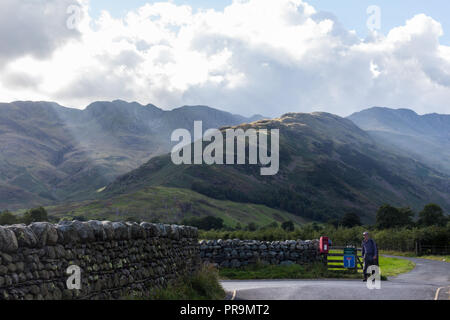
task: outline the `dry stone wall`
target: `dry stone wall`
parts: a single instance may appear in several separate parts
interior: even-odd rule
[[[216,265],[220,268],[227,267],[237,268],[257,263],[281,265],[300,264],[325,263],[324,256],[319,253],[319,240],[305,240],[270,241],[242,240],[237,239],[229,240],[218,240],[202,240],[200,243],[200,253],[202,260]]]
[[[80,222],[70,221],[54,225],[49,223],[35,223],[28,225],[0,226],[0,300],[33,299],[117,299],[133,293],[149,293],[153,290],[162,287],[186,274],[194,272],[201,265],[197,229],[191,227],[159,224],[99,221]],[[65,272],[71,264],[81,267],[81,290],[67,289],[67,282],[69,275]]]

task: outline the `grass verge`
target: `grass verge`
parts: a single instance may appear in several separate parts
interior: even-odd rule
[[[382,278],[383,276],[390,277],[397,276],[397,275],[408,272],[414,269],[415,265],[414,263],[408,260],[396,258],[391,258],[380,256],[379,259],[379,264],[381,272]]]
[[[226,294],[219,282],[218,270],[211,266],[202,266],[202,268],[195,273],[182,279],[175,284],[167,286],[166,288],[154,291],[151,295],[139,296],[130,296],[123,299],[132,300],[222,300],[225,298]]]
[[[299,265],[295,264],[291,265],[264,265],[259,263],[241,268],[220,268],[219,275],[221,279],[234,280],[269,279],[324,279],[328,278],[356,279],[362,279],[362,270],[356,273],[352,271],[342,270],[328,270],[323,264]],[[391,277],[411,271],[416,265],[412,262],[404,259],[383,257],[379,256],[379,262],[381,273],[381,280],[387,280],[387,277]]]
[[[382,254],[400,256],[416,258],[419,258],[432,260],[445,262],[449,263],[450,261],[450,255],[428,255],[418,256],[413,252],[408,252],[392,251],[382,250],[380,253]]]
[[[221,279],[231,280],[258,279],[310,279],[333,278],[341,278],[360,279],[362,275],[347,271],[336,272],[330,271],[322,264],[318,263],[319,264],[303,265],[294,264],[292,265],[270,265],[256,264],[240,268],[223,268],[219,270],[219,275]]]

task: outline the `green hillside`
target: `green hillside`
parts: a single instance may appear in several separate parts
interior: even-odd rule
[[[273,209],[263,205],[238,203],[230,201],[212,199],[193,191],[186,189],[159,187],[150,187],[131,194],[117,196],[107,200],[98,200],[67,204],[47,208],[50,215],[57,218],[68,217],[73,217],[102,220],[125,220],[129,218],[148,221],[157,221],[169,223],[180,222],[184,219],[195,217],[213,216],[222,218],[226,226],[235,227],[238,222],[244,227],[247,223],[254,222],[260,227],[267,225],[275,221],[280,223],[291,220],[298,225],[308,221],[302,218],[280,210]]]
[[[238,126],[239,128],[272,129],[280,129],[280,172],[274,176],[261,176],[258,165],[185,165],[175,166],[168,155],[155,158],[135,170],[118,178],[103,191],[100,196],[105,199],[118,195],[137,191],[147,186],[163,186],[187,188],[216,199],[263,204],[273,208],[285,210],[298,216],[314,220],[325,221],[332,217],[339,217],[348,212],[354,212],[360,215],[363,222],[373,222],[376,210],[381,204],[388,203],[397,206],[410,206],[415,210],[430,202],[435,202],[448,210],[450,206],[450,177],[434,170],[415,160],[384,150],[366,133],[349,120],[327,113],[314,113],[310,114],[290,113],[279,119],[265,120]]]
[[[94,102],[83,110],[67,108],[55,103],[45,102],[18,101],[11,103],[0,103],[0,210],[8,209],[13,210],[42,205],[50,205],[63,201],[87,200],[98,189],[113,181],[117,177],[138,167],[154,156],[163,154],[170,151],[172,144],[170,137],[172,131],[178,128],[185,128],[192,131],[194,120],[202,120],[205,127],[210,128],[247,122],[260,116],[249,118],[225,112],[204,106],[188,106],[168,111],[160,109],[150,104],[145,106],[138,104],[118,100],[111,102]]]

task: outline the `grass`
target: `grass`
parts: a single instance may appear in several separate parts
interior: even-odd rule
[[[361,275],[346,271],[340,272],[339,273],[327,270],[327,269],[323,264],[303,265],[294,264],[292,265],[268,265],[257,264],[239,268],[221,268],[219,272],[220,279],[231,280],[269,279],[310,279],[333,278],[361,279]]]
[[[425,256],[421,256],[417,257],[420,258],[432,260],[445,262],[449,263],[450,261],[450,255],[426,255]]]
[[[391,277],[396,276],[400,274],[408,272],[414,269],[415,265],[413,262],[404,259],[394,258],[379,256],[379,265],[382,277],[382,279],[386,277]],[[342,250],[330,250],[330,253],[342,253]],[[328,256],[328,262],[331,258],[335,260],[342,259],[341,257],[332,257]],[[358,272],[362,277],[362,271],[360,270]],[[364,262],[361,256],[360,258],[361,262]]]
[[[219,274],[220,278],[225,279],[241,280],[262,279],[322,279],[331,278],[358,279],[362,279],[362,269],[355,273],[351,270],[335,269],[327,269],[324,265],[319,263],[310,265],[298,265],[296,264],[283,266],[281,265],[263,265],[259,263],[241,268],[224,268],[220,269]],[[415,266],[413,262],[403,259],[379,256],[379,264],[381,272],[381,280],[387,280],[387,277],[391,277],[411,271]],[[332,257],[328,256],[329,261],[343,259],[340,257]],[[343,253],[339,250],[331,250],[330,253]]]
[[[450,261],[450,255],[428,255],[418,256],[413,252],[408,252],[392,251],[384,250],[380,252],[382,253],[381,254],[391,255],[408,257],[417,258],[427,259],[432,260],[445,262],[449,263]]]
[[[181,279],[174,284],[170,285],[165,288],[157,290],[148,295],[141,296],[139,295],[133,295],[122,298],[126,300],[222,300],[225,298],[226,294],[219,282],[218,270],[210,266],[203,266],[200,270],[193,274],[185,277]]]
[[[209,215],[222,218],[225,226],[235,228],[238,223],[243,226],[251,222],[255,223],[260,227],[267,225],[275,221],[280,223],[291,220],[298,226],[308,222],[307,220],[284,211],[270,208],[262,205],[213,199],[188,189],[161,187],[149,187],[133,193],[116,196],[110,199],[102,199],[71,203],[55,206],[51,206],[46,208],[50,216],[57,218],[82,216],[87,219],[108,220],[116,221],[131,218],[138,220],[153,221],[168,223],[178,223],[184,219],[195,217],[203,217]]]
[[[400,274],[408,272],[414,269],[415,265],[414,263],[408,260],[396,258],[391,258],[380,256],[379,259],[379,264],[382,276],[391,277],[396,276]]]

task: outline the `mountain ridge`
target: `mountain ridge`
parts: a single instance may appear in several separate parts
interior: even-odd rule
[[[192,130],[190,107],[186,106],[182,111],[165,111],[151,104],[145,106],[135,102],[130,103],[122,100],[92,102],[83,110],[65,107],[53,102],[18,101],[11,103],[0,103],[0,209],[15,209],[39,205],[45,205],[60,201],[84,199],[119,176],[137,167],[152,157],[169,151],[171,147],[170,134],[173,130],[182,127]],[[211,127],[236,124],[248,121],[248,118],[209,108],[195,108],[195,115]]]
[[[349,211],[357,212],[365,222],[373,222],[376,209],[385,202],[400,206],[410,206],[417,209],[429,202],[434,201],[439,203],[448,210],[450,206],[450,177],[416,161],[387,151],[380,147],[367,132],[363,130],[350,120],[329,113],[317,112],[315,113],[288,113],[277,119],[265,120],[234,126],[236,128],[272,129],[276,128],[280,130],[280,173],[273,177],[260,177],[258,166],[240,165],[184,165],[176,166],[171,163],[170,155],[164,155],[152,159],[140,167],[118,178],[103,191],[101,197],[105,198],[130,192],[136,192],[142,188],[157,186],[187,188],[213,198],[242,202],[259,203],[275,208],[279,208],[309,219],[322,221],[340,216]]]
[[[420,115],[409,109],[394,109],[383,107],[373,107],[353,114],[347,117],[361,128],[369,133],[375,141],[389,150],[393,151],[402,152],[408,156],[418,160],[447,173],[450,173],[450,114],[437,114],[435,113]]]

